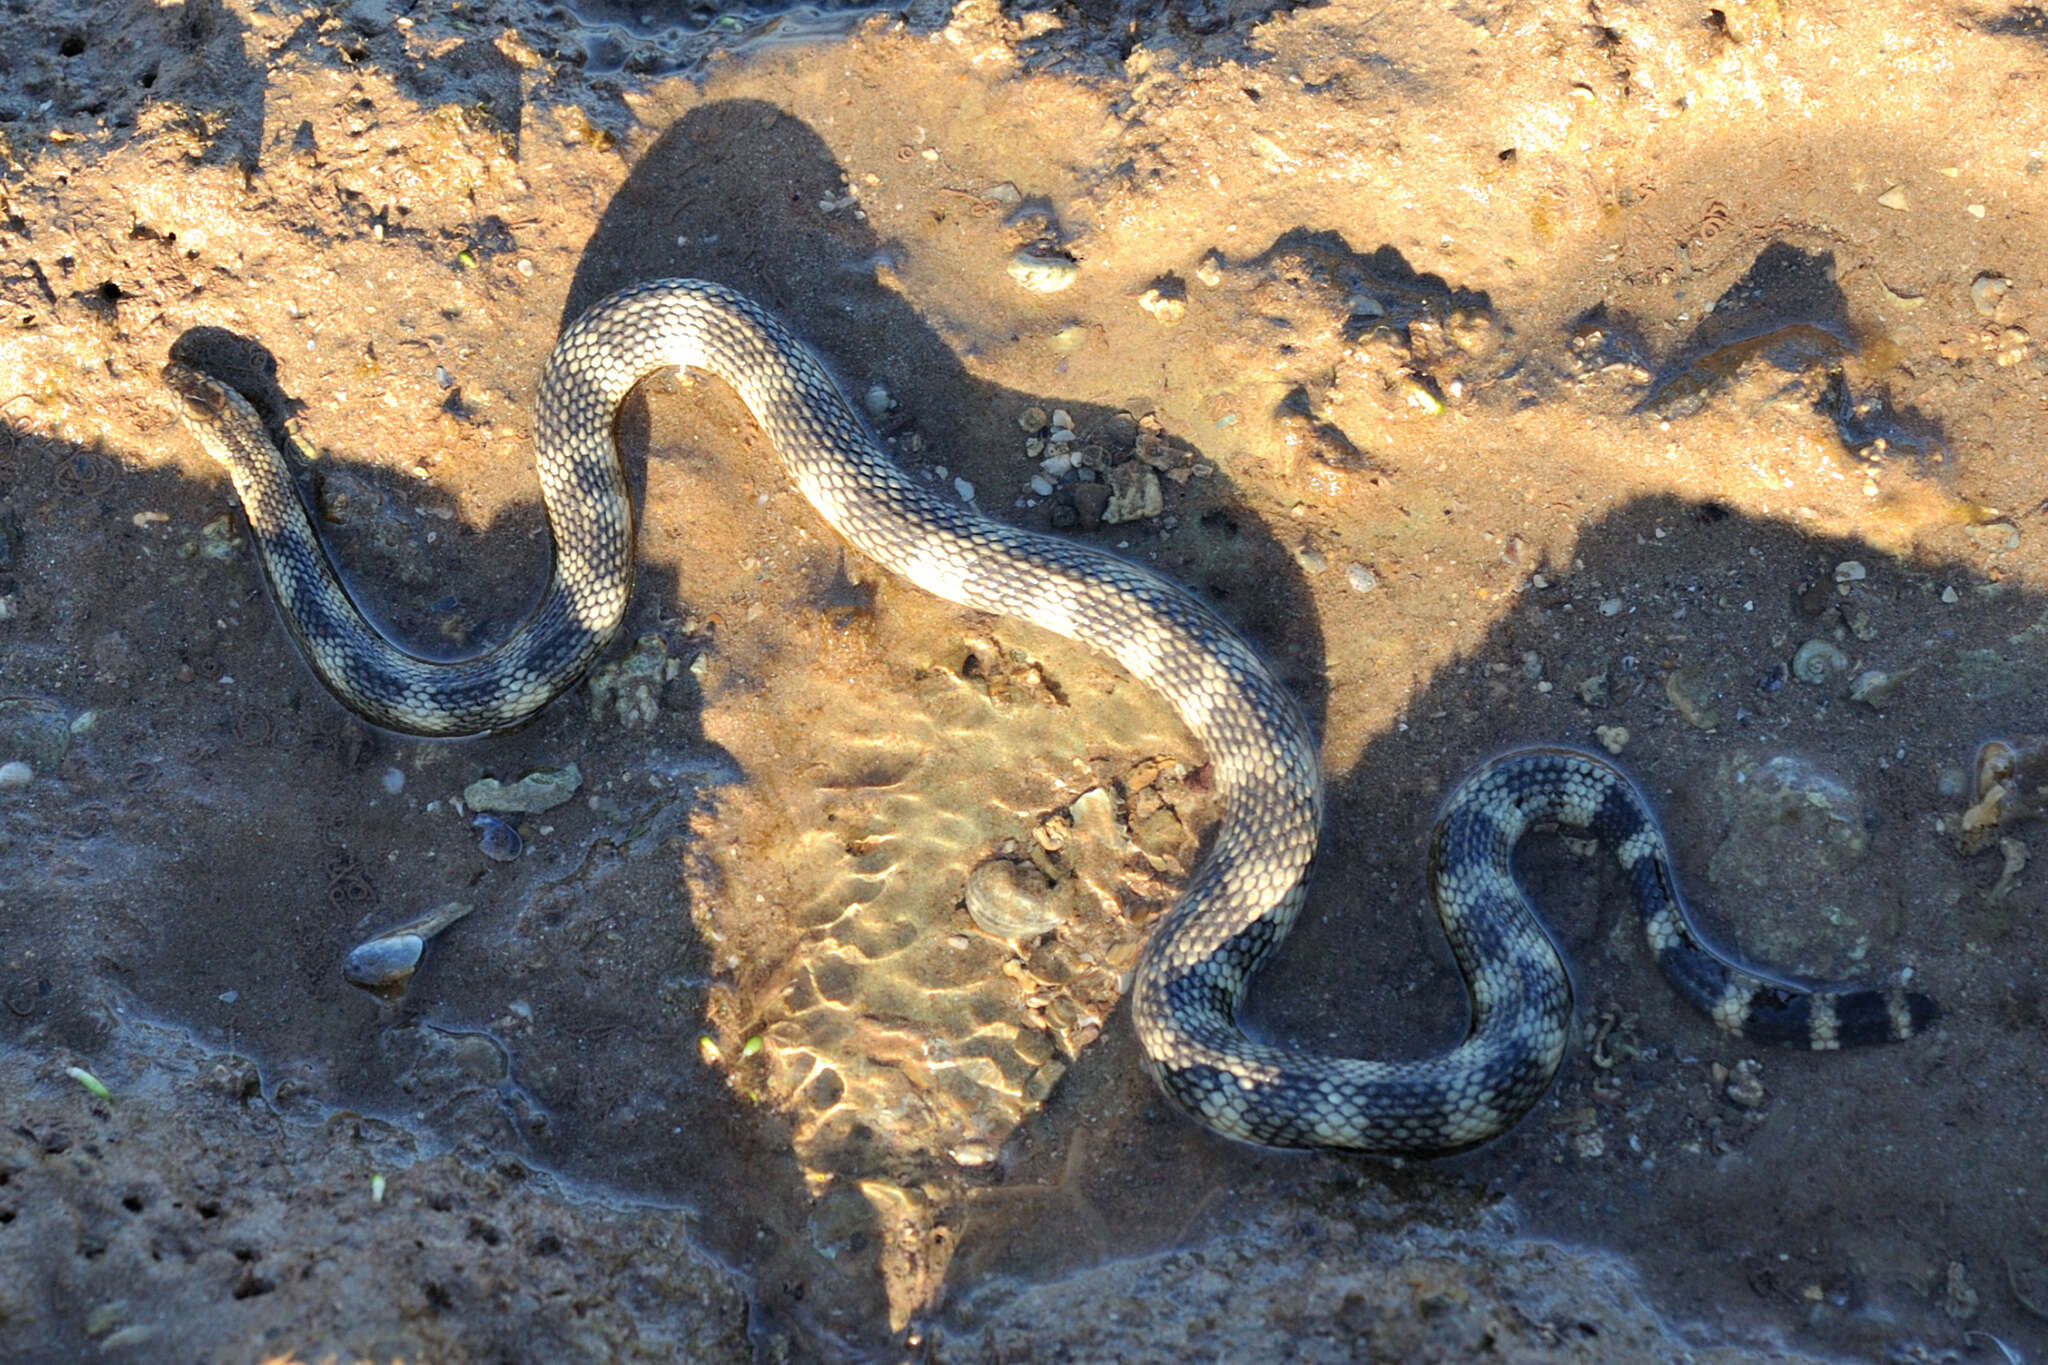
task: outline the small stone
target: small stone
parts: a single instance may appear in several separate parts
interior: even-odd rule
[[[73,734],[70,718],[54,703],[37,698],[18,697],[0,700],[0,757],[25,760],[44,769],[56,766],[68,750]]]
[[[1867,579],[1867,569],[1861,562],[1851,560],[1838,563],[1835,567],[1834,576],[1837,583],[1848,583]]]
[[[1074,424],[1071,414],[1063,408],[1056,408],[1051,411],[1049,419],[1049,426],[1055,432],[1074,432]]]
[[[1017,426],[1026,433],[1034,435],[1044,430],[1047,424],[1047,413],[1041,408],[1032,406],[1024,409],[1017,417]]]
[[[666,640],[656,632],[640,637],[625,657],[592,670],[585,685],[591,700],[593,719],[603,719],[608,711],[614,712],[620,724],[629,731],[650,729],[661,712],[661,695],[664,684],[679,675],[678,662],[670,657]]]
[[[1624,599],[1617,597],[1611,597],[1600,602],[1598,609],[1601,615],[1607,617],[1614,617],[1623,611],[1626,605]]]
[[[1912,670],[1892,672],[1873,668],[1862,671],[1850,684],[1849,693],[1850,700],[1863,703],[1875,710],[1883,710]]]
[[[1901,186],[1894,186],[1878,196],[1876,203],[1891,210],[1903,212],[1910,209],[1910,203],[1905,189]]]
[[[224,514],[207,522],[201,529],[201,555],[205,558],[224,561],[236,557],[239,546],[239,538],[235,534],[233,520]]]
[[[956,493],[962,502],[971,503],[975,500],[975,488],[973,484],[964,478],[954,478],[953,485]]]
[[[1393,388],[1404,397],[1406,403],[1426,416],[1438,416],[1444,411],[1444,403],[1428,385],[1410,376],[1403,376],[1394,383]]]
[[[1021,287],[1030,292],[1048,294],[1063,291],[1075,283],[1078,273],[1075,262],[1065,257],[1024,249],[1012,256],[1007,268],[1009,275]]]
[[[1108,524],[1117,524],[1159,516],[1163,510],[1163,491],[1156,472],[1139,461],[1131,460],[1112,468],[1109,479],[1110,497],[1103,513],[1103,521]]]
[[[1665,677],[1665,690],[1667,698],[1689,724],[1703,730],[1715,729],[1720,722],[1719,704],[1722,699],[1721,689],[1706,667],[1699,665],[1687,665],[1674,670]]]
[[[1171,326],[1181,322],[1186,312],[1185,299],[1164,293],[1156,288],[1147,290],[1139,301],[1139,306],[1163,325]]]
[[[1219,286],[1222,279],[1223,258],[1213,249],[1205,253],[1195,270],[1196,277],[1204,286],[1212,288]]]
[[[1943,1294],[1943,1310],[1953,1321],[1966,1322],[1976,1317],[1980,1306],[1980,1296],[1967,1282],[1965,1264],[1959,1260],[1950,1260],[1946,1270]]]
[[[485,856],[493,861],[508,862],[516,860],[523,851],[523,843],[517,831],[509,823],[492,815],[485,814],[476,816],[472,825],[480,831],[479,849]]]
[[[1970,295],[1974,309],[1980,316],[1991,317],[1996,315],[2010,288],[2010,281],[2004,277],[1987,273],[1977,275],[1970,287]]]
[[[24,788],[32,781],[34,774],[32,767],[26,762],[16,760],[0,764],[0,790]]]
[[[1354,562],[1346,567],[1346,579],[1352,589],[1362,594],[1374,591],[1378,585],[1378,580],[1372,571],[1362,564]]]
[[[1954,587],[1950,585],[1944,587],[1940,595],[1940,600],[1945,604],[1954,606],[1960,599]]]
[[[1071,354],[1084,348],[1091,339],[1092,333],[1088,327],[1079,323],[1070,323],[1057,330],[1047,339],[1051,349],[1062,354]]]
[[[555,770],[537,770],[508,785],[494,778],[483,778],[464,788],[463,798],[469,809],[486,812],[536,814],[552,809],[569,800],[581,786],[582,777],[578,766],[572,763]]]
[[[1042,497],[1051,495],[1055,489],[1051,481],[1042,475],[1035,475],[1030,481],[1030,486],[1034,493]]]
[[[380,784],[387,794],[396,795],[402,792],[406,780],[403,771],[396,767],[388,767],[381,778]]]
[[[1965,534],[1978,548],[1988,554],[2001,554],[2016,548],[2022,538],[2017,527],[2007,522],[1995,522],[1965,527]]]
[[[1761,1080],[1762,1064],[1754,1059],[1744,1059],[1736,1064],[1725,1083],[1724,1093],[1729,1100],[1739,1107],[1752,1110],[1761,1107],[1767,1096]]]
[[[1079,527],[1084,530],[1095,530],[1102,524],[1111,495],[1108,485],[1097,482],[1077,484],[1073,489],[1074,509]]]
[[[1328,558],[1319,550],[1312,546],[1303,546],[1296,551],[1296,560],[1304,571],[1311,574],[1320,574],[1328,568]]]
[[[1595,738],[1610,754],[1619,756],[1630,740],[1630,733],[1626,726],[1597,726],[1594,731]]]
[[[879,419],[888,415],[896,406],[895,401],[887,388],[880,384],[874,384],[868,388],[864,397],[865,406],[872,417]]]

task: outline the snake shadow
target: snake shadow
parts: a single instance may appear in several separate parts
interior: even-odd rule
[[[1171,510],[1182,534],[1162,535],[1163,521],[1082,530],[1065,523],[1061,495],[1021,509],[1031,467],[1018,458],[1017,414],[1026,407],[1067,408],[1079,432],[1103,428],[1118,409],[1047,392],[1021,393],[976,377],[968,366],[977,338],[949,320],[945,336],[888,283],[904,252],[899,244],[879,239],[857,216],[820,209],[837,197],[846,175],[828,147],[807,125],[758,100],[728,100],[694,109],[651,143],[610,203],[584,251],[562,310],[563,326],[615,289],[658,277],[694,277],[726,283],[768,305],[814,346],[853,396],[878,383],[893,395],[898,408],[881,424],[897,458],[915,473],[943,467],[984,491],[978,500],[1015,524],[1061,532],[1115,553],[1119,541],[1203,596],[1273,659],[1319,731],[1325,707],[1323,645],[1312,601],[1290,554],[1223,476],[1190,483],[1176,492]],[[1186,433],[1171,432],[1174,444],[1197,457],[1203,450]],[[639,421],[644,399],[628,406],[628,421]]]

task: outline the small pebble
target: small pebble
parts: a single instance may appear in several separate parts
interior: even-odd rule
[[[878,419],[887,415],[895,408],[895,402],[888,389],[880,384],[874,384],[867,390],[864,399],[866,408],[871,416]]]
[[[1761,1078],[1762,1064],[1753,1059],[1744,1059],[1737,1064],[1724,1080],[1724,1093],[1733,1104],[1746,1109],[1757,1109],[1764,1103],[1767,1097]]]
[[[1849,560],[1838,563],[1833,573],[1838,584],[1864,580],[1867,576],[1867,568],[1858,561]]]
[[[1042,497],[1051,495],[1054,490],[1054,486],[1051,481],[1042,475],[1037,475],[1031,479],[1030,486],[1035,493]]]
[[[1184,299],[1163,293],[1157,289],[1148,289],[1139,301],[1140,307],[1163,325],[1174,325],[1181,321],[1187,311]]]
[[[1977,276],[1970,286],[1971,299],[1975,311],[1982,316],[1990,317],[1995,315],[2010,288],[2010,281],[2002,276],[1986,273]]]
[[[1619,597],[1613,597],[1604,600],[1600,603],[1598,609],[1601,615],[1607,617],[1613,617],[1620,614],[1625,608],[1625,600]]]
[[[1027,434],[1035,434],[1043,430],[1047,423],[1047,413],[1041,408],[1033,406],[1024,409],[1017,417],[1017,426]]]
[[[1346,571],[1347,582],[1352,589],[1362,594],[1371,592],[1378,587],[1377,577],[1365,566],[1355,562],[1348,565]]]
[[[1320,574],[1328,568],[1328,558],[1319,550],[1311,546],[1303,546],[1295,552],[1297,561],[1305,572],[1312,574]]]
[[[1908,671],[1892,672],[1875,668],[1863,670],[1850,684],[1849,700],[1863,703],[1875,710],[1882,710],[1895,695],[1900,685],[1908,675]]]
[[[523,851],[523,844],[517,831],[510,824],[494,816],[485,814],[474,817],[473,826],[481,831],[479,847],[484,856],[494,861],[509,862],[517,859]]]
[[[503,813],[536,814],[555,808],[570,799],[581,786],[582,778],[579,768],[573,763],[556,770],[538,770],[508,785],[493,778],[483,778],[464,787],[463,799],[472,810]]]
[[[1893,211],[1906,211],[1910,209],[1910,203],[1905,189],[1901,186],[1894,186],[1879,196],[1876,203]]]
[[[0,789],[15,789],[27,786],[33,779],[33,770],[28,763],[17,760],[0,764]]]
[[[1017,252],[1010,260],[1007,270],[1012,279],[1025,290],[1041,294],[1050,294],[1070,288],[1077,279],[1077,267],[1072,260],[1064,257],[1037,253],[1028,249]]]
[[[973,484],[964,478],[954,478],[953,485],[955,490],[961,501],[969,503],[973,502],[975,498],[975,488]]]
[[[1594,733],[1596,739],[1610,754],[1619,756],[1630,740],[1630,733],[1626,726],[1596,726]]]
[[[1965,534],[1979,549],[1990,554],[2000,554],[2018,547],[2021,537],[2018,528],[2009,522],[1994,522],[1989,524],[1965,527]]]
[[[388,767],[381,777],[381,785],[388,794],[397,795],[402,791],[405,783],[405,777],[403,771],[396,767]]]
[[[1222,276],[1222,258],[1218,252],[1211,250],[1205,254],[1196,268],[1195,273],[1197,278],[1203,285],[1213,288],[1221,284]]]

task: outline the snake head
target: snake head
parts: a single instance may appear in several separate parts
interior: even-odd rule
[[[224,409],[230,406],[230,399],[223,385],[189,366],[174,360],[163,366],[162,377],[167,387],[180,399],[182,416],[190,420],[209,422],[218,421]]]

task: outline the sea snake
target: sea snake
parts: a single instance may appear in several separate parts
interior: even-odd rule
[[[561,336],[544,370],[538,403],[536,460],[556,553],[547,589],[533,614],[503,643],[468,660],[426,661],[395,646],[365,620],[337,579],[280,454],[241,395],[174,359],[164,372],[190,430],[231,477],[283,616],[315,672],[346,706],[377,725],[420,735],[467,735],[517,726],[574,683],[620,631],[631,587],[634,525],[612,426],[621,401],[647,376],[674,367],[711,373],[733,387],[772,441],[791,480],[849,545],[950,603],[1017,618],[1087,644],[1157,691],[1207,754],[1223,815],[1205,856],[1146,942],[1131,983],[1131,1012],[1147,1070],[1170,1097],[1217,1131],[1256,1143],[1414,1155],[1458,1150],[1505,1131],[1537,1101],[1560,1066],[1570,1033],[1573,999],[1567,969],[1510,873],[1510,851],[1530,826],[1550,822],[1595,834],[1618,858],[1657,960],[1680,993],[1731,1035],[1822,1050],[1906,1038],[1936,1018],[1932,1000],[1904,990],[1802,983],[1741,967],[1700,937],[1681,902],[1663,836],[1636,786],[1603,756],[1555,746],[1514,750],[1479,767],[1445,803],[1430,846],[1430,893],[1471,996],[1469,1036],[1448,1054],[1416,1061],[1363,1061],[1248,1040],[1235,1018],[1248,981],[1295,921],[1325,801],[1318,750],[1302,711],[1254,650],[1206,605],[1154,572],[1092,547],[1010,526],[923,488],[894,463],[811,349],[756,303],[720,284],[668,279],[625,289],[590,308]]]

